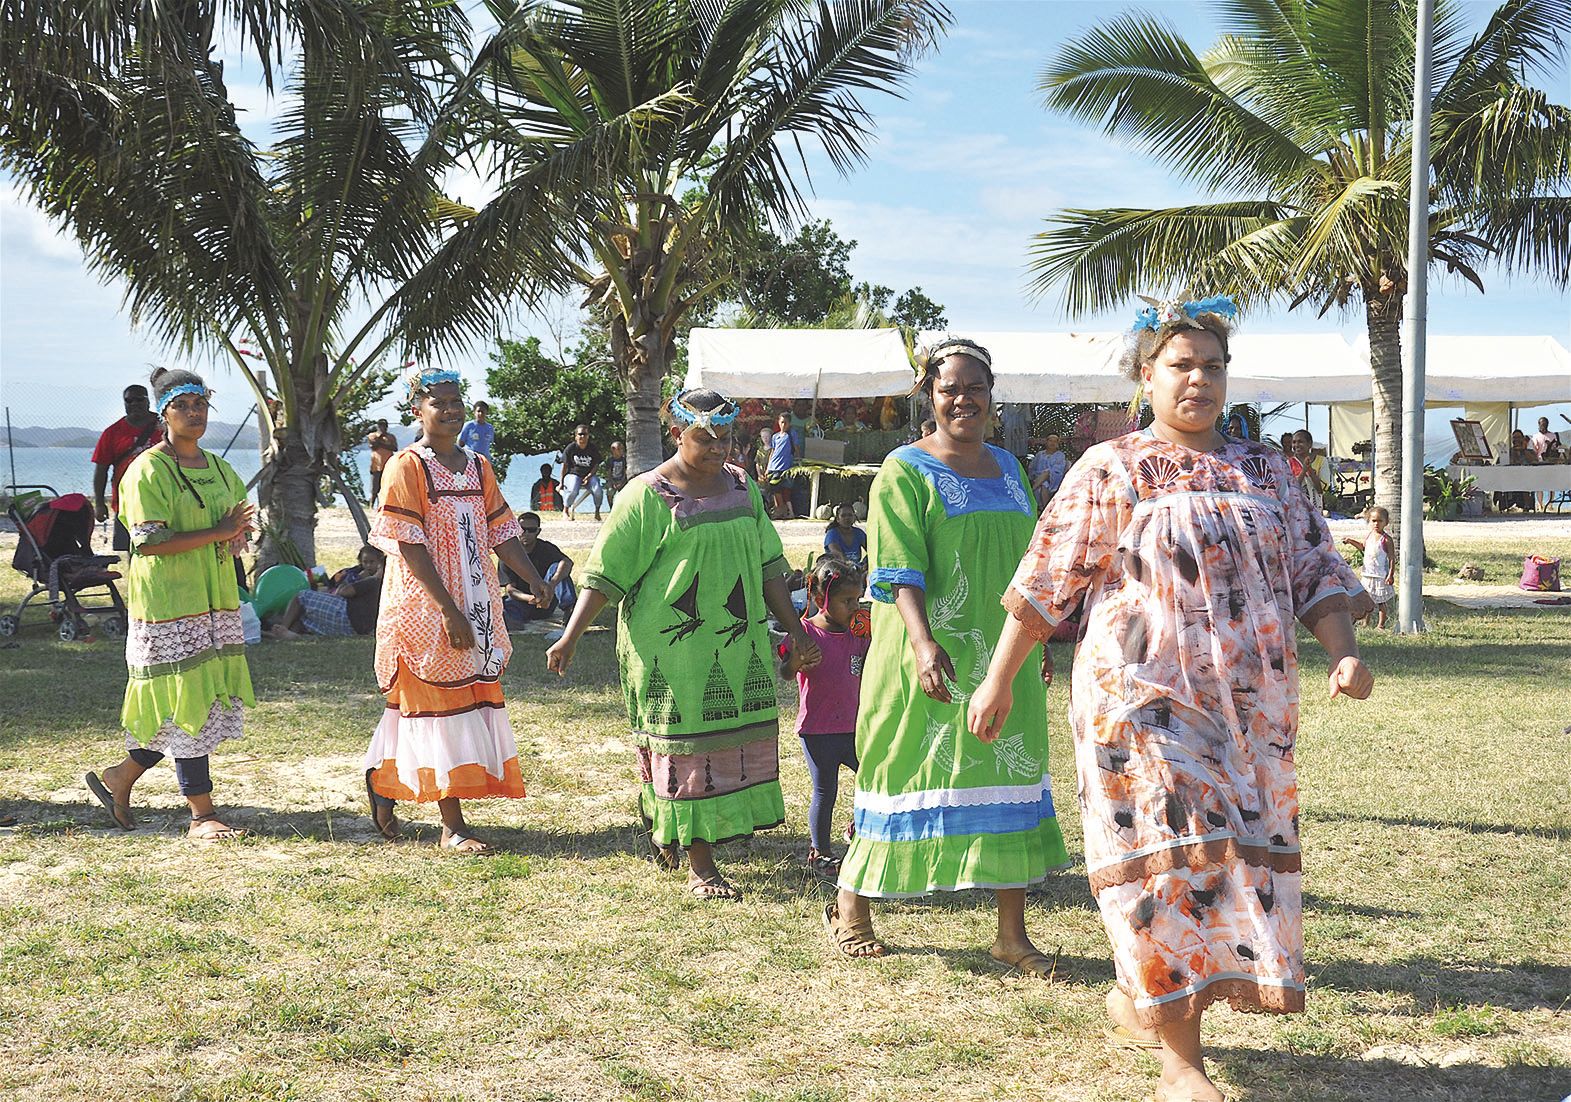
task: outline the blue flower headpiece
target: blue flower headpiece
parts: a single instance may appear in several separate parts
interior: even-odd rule
[[[730,412],[724,414],[718,409],[699,411],[686,404],[684,395],[679,395],[671,400],[670,409],[673,417],[688,427],[698,427],[711,432],[716,428],[728,426],[738,418],[740,412],[739,408],[727,399],[726,404],[730,406]]]
[[[172,387],[163,394],[157,402],[156,412],[161,417],[166,407],[178,396],[184,394],[190,394],[208,397],[211,393],[206,386],[194,383],[186,383]]]
[[[417,394],[427,393],[434,386],[445,383],[461,383],[461,375],[455,370],[429,368],[427,369],[413,369],[405,375],[404,380],[406,401],[412,402]]]
[[[1149,305],[1138,313],[1130,332],[1137,333],[1144,329],[1157,330],[1169,325],[1179,324],[1192,328],[1200,328],[1196,321],[1201,315],[1212,314],[1230,322],[1238,316],[1238,306],[1228,295],[1214,295],[1203,299],[1192,301],[1177,299],[1161,301],[1141,296]]]

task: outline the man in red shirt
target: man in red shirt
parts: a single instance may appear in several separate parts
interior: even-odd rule
[[[100,522],[114,514],[113,548],[117,551],[130,551],[129,534],[118,518],[118,485],[126,469],[137,455],[163,439],[162,428],[156,415],[152,412],[147,389],[140,385],[131,385],[123,393],[125,415],[102,432],[90,460],[95,464],[94,485],[95,516]],[[106,503],[106,487],[110,495]]]

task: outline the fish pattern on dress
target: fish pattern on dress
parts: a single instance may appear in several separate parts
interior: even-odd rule
[[[1294,763],[1299,694],[1295,620],[1363,606],[1368,599],[1280,455],[1261,445],[1234,439],[1212,452],[1195,451],[1144,433],[1134,433],[1087,449],[1047,508],[1004,601],[1033,634],[1044,639],[1083,602],[1082,639],[1075,657],[1071,709],[1088,872],[1114,953],[1119,982],[1148,1025],[1184,1017],[1223,997],[1241,1010],[1295,1011],[1303,1006],[1304,984],[1297,785]]]

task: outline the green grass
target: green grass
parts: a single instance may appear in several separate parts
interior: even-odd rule
[[[833,1102],[910,1098],[1135,1100],[1150,1096],[1156,1063],[1101,1043],[1101,999],[1113,973],[1082,866],[1053,878],[1028,912],[1032,933],[1069,973],[1055,988],[999,973],[986,958],[992,911],[977,895],[876,907],[880,931],[898,951],[884,961],[850,964],[830,954],[818,923],[825,891],[801,870],[807,777],[794,741],[781,740],[788,825],[721,854],[747,898],[739,905],[702,905],[639,857],[634,812],[635,771],[615,684],[611,634],[591,633],[568,680],[543,675],[543,640],[521,635],[505,683],[530,798],[471,806],[472,823],[508,853],[490,862],[439,855],[431,810],[411,808],[421,839],[397,848],[376,843],[364,810],[358,761],[378,714],[367,639],[270,644],[251,651],[259,705],[248,717],[247,736],[213,758],[219,798],[250,835],[238,844],[205,850],[180,841],[184,813],[169,769],[160,766],[137,791],[142,830],[109,833],[80,776],[118,757],[123,661],[112,645],[62,644],[36,626],[0,657],[0,811],[21,821],[0,837],[0,1097],[22,1100],[715,1100]],[[1216,1074],[1241,1101],[1558,1099],[1571,1090],[1571,965],[1565,905],[1571,894],[1571,757],[1565,750],[1571,619],[1558,609],[1490,614],[1432,602],[1428,636],[1360,635],[1379,683],[1372,702],[1327,701],[1316,646],[1306,638],[1301,767],[1310,1010],[1292,1018],[1210,1013],[1206,1037]],[[1070,851],[1081,846],[1068,732],[1055,718],[1052,753]],[[1481,557],[1471,546],[1430,548],[1438,561]],[[1052,715],[1063,715],[1067,677],[1053,686]]]

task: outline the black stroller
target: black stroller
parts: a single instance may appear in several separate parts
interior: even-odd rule
[[[92,626],[109,639],[124,637],[128,622],[126,606],[114,582],[122,576],[109,568],[120,562],[117,555],[95,555],[90,545],[94,518],[86,497],[80,494],[58,495],[51,486],[12,487],[13,497],[6,513],[18,532],[18,546],[11,565],[31,581],[32,586],[13,612],[0,615],[0,638],[15,635],[20,628],[22,611],[36,598],[47,592],[51,618],[64,642],[86,637]],[[45,493],[15,496],[16,490],[37,490]],[[91,597],[96,603],[83,603],[83,597]]]

